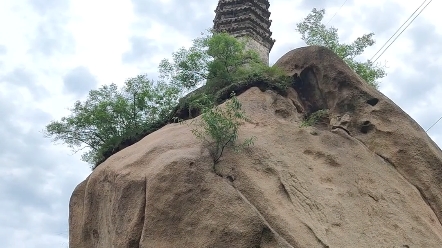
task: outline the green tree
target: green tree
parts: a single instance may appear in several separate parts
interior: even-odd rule
[[[179,100],[185,93],[205,84],[204,90],[196,91],[188,105],[197,105],[203,112],[203,120],[210,122],[209,135],[216,135],[210,137],[221,138],[222,132],[227,132],[228,140],[221,140],[214,152],[215,162],[219,159],[225,146],[236,140],[237,124],[236,119],[241,118],[234,99],[234,105],[228,104],[228,112],[219,112],[217,106],[213,109],[215,102],[213,101],[216,91],[241,80],[249,80],[257,75],[265,74],[272,78],[289,78],[278,68],[271,68],[261,63],[256,52],[251,50],[246,50],[244,41],[240,41],[225,33],[209,33],[193,41],[193,45],[188,49],[182,48],[172,54],[172,60],[162,60],[159,66],[160,79],[157,83],[147,79],[147,75],[141,75],[127,80],[121,90],[114,84],[90,91],[85,102],[77,101],[71,110],[71,114],[47,125],[44,131],[46,137],[52,137],[54,141],[62,141],[76,152],[85,149],[89,151],[82,155],[82,160],[91,163],[93,168],[117,151],[128,144],[133,144],[146,135],[146,130],[156,130],[167,122],[173,109],[178,106]],[[225,115],[234,119],[223,119]],[[211,125],[216,122],[220,124]]]
[[[191,90],[204,84],[208,73],[208,65],[211,59],[207,52],[207,42],[211,37],[211,35],[201,34],[204,36],[193,40],[192,46],[188,49],[182,47],[176,52],[172,53],[172,61],[165,59],[162,60],[159,65],[159,76],[161,80],[165,81],[177,86],[182,87],[188,90]]]
[[[62,141],[76,152],[85,149],[89,150],[82,155],[82,160],[91,164],[93,169],[104,157],[104,153],[117,147],[125,139],[140,133],[148,126],[158,121],[168,117],[172,108],[176,106],[180,90],[179,88],[161,82],[155,83],[148,79],[146,75],[140,75],[126,81],[124,86],[120,91],[115,84],[102,86],[97,90],[91,90],[85,102],[77,101],[71,111],[70,116],[61,118],[61,121],[53,121],[45,127],[44,133],[46,137],[52,137],[54,141]]]
[[[374,63],[369,60],[365,62],[359,62],[355,60],[355,57],[362,54],[366,48],[376,43],[373,38],[374,33],[365,34],[354,41],[350,44],[340,44],[337,31],[339,30],[333,27],[327,28],[322,22],[325,13],[325,9],[317,10],[315,7],[310,14],[301,22],[296,25],[296,29],[302,36],[302,40],[304,40],[307,45],[317,45],[324,46],[330,49],[340,57],[363,79],[369,84],[377,88],[379,83],[377,80],[386,76],[386,73],[383,66]]]
[[[213,169],[216,174],[216,165],[221,157],[225,149],[229,147],[235,149],[233,150],[238,151],[242,148],[253,144],[253,137],[245,140],[242,144],[237,144],[239,125],[240,127],[242,121],[247,120],[244,112],[241,108],[241,104],[238,100],[233,92],[231,94],[231,99],[226,104],[224,109],[218,106],[213,107],[205,107],[205,108],[201,116],[201,121],[196,124],[196,128],[192,129],[192,133],[206,144],[213,160]],[[206,103],[202,106],[208,106]],[[211,99],[204,98],[209,101]]]
[[[214,59],[208,65],[208,80],[206,84],[212,91],[216,91],[230,84],[240,80],[244,80],[249,75],[257,70],[262,71],[269,66],[262,63],[256,51],[248,49],[246,49],[246,40],[239,40],[228,34],[224,33],[214,34],[207,42],[208,49],[206,53]]]
[[[226,33],[219,33],[209,32],[194,40],[192,45],[189,49],[183,48],[172,54],[172,62],[166,59],[162,60],[159,67],[160,79],[171,82],[175,85],[179,85],[189,90],[206,84],[208,89],[213,92],[245,77],[258,68],[262,71],[267,67],[262,64],[256,51],[245,49],[245,41],[237,39]]]

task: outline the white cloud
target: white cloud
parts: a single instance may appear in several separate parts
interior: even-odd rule
[[[88,93],[90,89],[97,87],[97,81],[94,75],[92,75],[88,68],[83,66],[77,66],[71,70],[65,75],[63,79],[64,83],[64,92],[69,93],[74,93],[78,97],[84,96]]]

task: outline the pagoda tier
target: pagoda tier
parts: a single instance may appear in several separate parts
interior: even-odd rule
[[[226,32],[238,38],[248,36],[264,48],[262,49],[258,49],[260,53],[267,52],[267,55],[262,54],[268,58],[268,54],[273,46],[275,40],[271,38],[272,33],[270,29],[271,24],[269,8],[270,5],[268,0],[220,0],[215,11],[216,15],[214,21],[213,29],[217,32]]]

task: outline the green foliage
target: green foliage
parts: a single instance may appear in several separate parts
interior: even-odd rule
[[[304,19],[304,21],[297,24],[297,31],[302,35],[302,39],[306,42],[307,45],[315,45],[324,46],[330,49],[340,57],[363,79],[369,84],[377,88],[379,83],[377,80],[386,76],[386,73],[383,66],[370,62],[372,61],[360,62],[356,61],[355,57],[362,54],[366,48],[375,44],[373,37],[374,33],[365,34],[354,41],[350,44],[343,44],[339,43],[339,37],[336,28],[333,27],[327,28],[322,22],[326,10],[317,10],[314,8],[310,14]]]
[[[246,49],[246,40],[239,40],[226,33],[211,33],[205,34],[201,37],[193,40],[192,46],[187,49],[183,47],[172,55],[172,61],[165,59],[161,61],[159,68],[160,74],[160,78],[166,81],[170,81],[172,84],[182,86],[187,89],[191,90],[202,85],[206,84],[206,93],[212,94],[225,87],[233,83],[243,80],[249,80],[257,75],[267,75],[273,77],[281,77],[286,75],[276,68],[263,64],[256,51]]]
[[[244,113],[241,109],[241,104],[237,99],[233,91],[231,94],[231,98],[226,104],[225,109],[223,109],[218,106],[212,108],[208,107],[205,108],[201,117],[201,121],[196,124],[197,128],[192,129],[192,133],[199,139],[208,145],[210,154],[213,159],[214,165],[214,171],[215,169],[215,165],[219,160],[222,155],[225,148],[230,147],[237,151],[242,148],[253,144],[253,137],[246,140],[240,144],[236,144],[238,136],[238,131],[241,121],[247,120],[247,119]],[[208,106],[205,103],[204,106]]]
[[[288,89],[292,82],[292,78],[288,76],[284,71],[277,67],[269,67],[262,64],[254,67],[249,67],[249,73],[245,74],[236,81],[228,85],[223,88],[218,90],[214,95],[214,99],[216,99],[217,103],[229,98],[230,92],[234,91],[240,94],[246,90],[252,87],[258,87],[263,91],[268,90],[272,90],[282,95],[286,95]]]
[[[208,68],[211,58],[207,52],[207,42],[211,39],[211,35],[205,34],[201,34],[204,36],[193,40],[193,45],[188,49],[183,47],[172,54],[172,62],[164,58],[160,63],[159,68],[160,78],[165,81],[169,82],[174,85],[190,90],[202,85],[208,77]]]
[[[213,59],[208,67],[208,80],[206,85],[211,92],[215,92],[232,83],[242,80],[251,74],[257,72],[264,73],[264,69],[268,68],[268,66],[262,63],[256,51],[250,50],[246,50],[246,45],[244,40],[239,40],[225,33],[214,34],[208,42],[208,53]]]
[[[270,67],[266,65],[262,64],[256,64],[252,66],[241,68],[237,76],[238,81],[243,82],[241,81],[246,81],[250,82],[262,80],[270,81],[277,87],[286,90],[290,85],[292,80],[283,70],[278,67],[274,66]]]
[[[69,117],[62,117],[60,121],[53,121],[45,127],[45,137],[53,137],[53,141],[62,141],[76,152],[86,148],[91,149],[82,156],[82,160],[96,166],[98,161],[102,161],[106,152],[115,149],[123,140],[141,133],[146,127],[163,119],[168,117],[172,108],[176,105],[178,98],[179,88],[160,82],[156,83],[147,79],[147,75],[141,75],[125,81],[125,85],[121,91],[115,84],[102,86],[97,90],[91,90],[85,102],[76,101]]]
[[[319,110],[312,113],[302,122],[301,127],[312,126],[316,124],[322,119],[328,116],[329,112],[328,109],[321,109],[323,110]]]
[[[266,74],[251,74],[245,79],[232,83],[212,94],[206,91],[206,86],[197,89],[191,93],[180,99],[179,104],[174,110],[175,115],[180,116],[177,118],[186,119],[190,119],[197,116],[202,112],[203,108],[201,104],[197,103],[201,101],[201,97],[210,97],[211,101],[214,105],[219,104],[230,98],[230,93],[234,90],[238,95],[244,92],[251,87],[257,87],[262,91],[271,90],[285,96],[288,88],[292,84],[292,79],[284,72],[277,67],[268,67]]]
[[[197,109],[201,110],[203,109],[193,102],[205,93],[215,104],[229,97],[229,93],[237,86],[240,88],[253,82],[260,81],[272,82],[272,87],[284,92],[288,87],[291,81],[289,76],[276,66],[270,67],[261,62],[258,55],[255,51],[246,49],[245,39],[239,40],[226,33],[215,33],[209,30],[209,33],[203,34],[200,38],[194,39],[191,47],[187,49],[183,47],[172,55],[172,60],[165,59],[161,61],[159,68],[161,79],[172,83],[172,84],[190,91],[198,87],[197,92],[189,94],[179,104],[179,109],[187,108],[188,116],[193,116],[191,111]]]
[[[236,148],[251,144],[252,140],[247,140],[243,145],[235,145],[239,121],[245,119],[239,103],[234,97],[227,105],[226,111],[214,106],[229,98],[229,92],[236,87],[244,91],[247,86],[262,85],[280,91],[285,91],[290,83],[290,78],[282,71],[275,67],[269,67],[261,62],[256,51],[245,50],[245,43],[225,33],[210,33],[194,40],[190,49],[182,48],[172,54],[172,60],[163,59],[159,65],[160,79],[157,83],[147,79],[147,75],[141,75],[127,80],[121,90],[114,84],[90,91],[87,100],[83,102],[77,101],[68,117],[64,117],[59,121],[53,121],[47,125],[44,131],[46,137],[52,137],[54,141],[62,141],[76,152],[85,149],[89,150],[81,156],[83,160],[91,164],[93,169],[100,163],[116,152],[138,141],[143,137],[167,124],[177,112],[187,108],[189,112],[186,118],[192,118],[192,109],[197,109],[193,117],[202,112],[202,131],[194,129],[193,133],[208,142],[211,138],[214,146],[210,149],[215,163],[219,160],[225,147],[230,146]],[[193,90],[193,92],[184,97],[185,93]]]

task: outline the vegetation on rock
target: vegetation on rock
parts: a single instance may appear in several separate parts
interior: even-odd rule
[[[118,147],[123,143],[129,140],[134,140],[137,136],[145,131],[154,128],[167,117],[175,106],[178,99],[179,88],[158,81],[155,85],[145,74],[126,80],[124,87],[119,90],[116,84],[105,85],[96,90],[91,90],[85,102],[77,101],[71,109],[71,113],[68,117],[64,117],[59,121],[53,121],[46,126],[45,135],[47,138],[53,136],[55,141],[61,140],[76,152],[85,149],[90,150],[82,155],[82,160],[93,165],[98,163],[106,158]]]
[[[159,65],[160,80],[154,81],[143,75],[128,79],[120,90],[115,84],[102,86],[97,90],[91,90],[85,102],[77,101],[68,116],[52,122],[46,126],[44,132],[46,137],[52,137],[54,141],[62,141],[75,151],[88,150],[82,156],[82,160],[91,164],[93,169],[113,154],[137,142],[147,135],[178,119],[183,120],[190,119],[202,114],[201,129],[194,129],[193,133],[202,140],[212,139],[215,143],[214,148],[210,148],[215,164],[219,159],[224,148],[228,146],[237,147],[233,142],[237,139],[238,121],[244,119],[238,102],[235,97],[228,103],[226,110],[221,110],[217,106],[232,97],[231,92],[240,94],[254,85],[262,90],[270,89],[284,95],[291,82],[291,78],[278,68],[263,64],[255,51],[246,49],[245,43],[226,33],[215,33],[211,31],[196,39],[190,48],[182,48],[172,54],[172,60],[163,59]],[[373,45],[372,33],[358,38],[350,45],[340,44],[336,28],[327,28],[321,23],[325,11],[313,9],[303,22],[297,24],[297,30],[302,34],[302,38],[308,45],[323,45],[334,51],[357,73],[371,85],[377,86],[376,80],[385,76],[384,70],[371,62],[357,62],[354,58],[362,53],[366,47]],[[314,119],[307,119],[305,124],[312,125]],[[225,131],[230,135],[220,136]],[[247,140],[246,144],[250,144],[251,140]]]
[[[303,122],[302,121],[301,127],[312,126],[316,124],[322,119],[326,117],[328,117],[329,113],[328,109],[322,109],[312,113],[308,116],[307,116]]]
[[[235,152],[240,150],[240,149],[253,144],[254,137],[247,139],[242,144],[236,144],[238,137],[238,131],[241,121],[247,120],[244,112],[241,108],[241,104],[236,97],[234,91],[231,94],[231,99],[227,101],[224,109],[218,106],[213,107],[206,107],[208,104],[201,104],[204,109],[199,122],[195,124],[196,128],[192,129],[192,133],[199,139],[203,141],[208,148],[214,163],[213,166],[214,172],[216,173],[215,165],[217,164],[224,151],[228,147],[233,148]]]
[[[369,60],[365,62],[358,62],[355,57],[362,54],[366,48],[375,44],[373,37],[374,33],[366,34],[358,38],[350,44],[339,43],[338,29],[333,27],[327,28],[322,22],[325,13],[325,9],[317,10],[315,7],[310,14],[305,18],[303,22],[298,23],[296,30],[302,35],[302,39],[306,42],[307,45],[317,45],[324,46],[330,49],[345,61],[349,67],[353,69],[357,74],[369,84],[377,88],[379,84],[377,80],[386,76],[385,67],[378,64],[375,64]]]
[[[46,137],[52,137],[54,141],[62,141],[76,152],[86,149],[88,151],[82,155],[82,160],[89,163],[93,169],[113,154],[139,141],[144,137],[176,119],[188,119],[203,113],[202,118],[208,128],[208,133],[216,142],[219,137],[216,132],[226,131],[231,133],[229,140],[219,140],[220,146],[214,149],[214,162],[218,161],[224,148],[233,144],[237,136],[238,121],[241,117],[240,105],[236,99],[227,104],[227,110],[221,110],[216,106],[231,97],[229,93],[233,91],[240,93],[253,86],[257,86],[263,89],[273,89],[283,93],[291,81],[280,69],[262,64],[256,52],[245,49],[245,43],[225,33],[210,33],[194,40],[190,49],[182,48],[172,54],[172,60],[162,60],[159,66],[160,77],[158,81],[148,79],[146,74],[128,79],[122,89],[118,89],[117,85],[103,86],[97,90],[91,90],[85,102],[77,101],[68,117],[64,117],[59,121],[53,121],[47,125],[44,131]],[[205,131],[192,131],[196,136],[202,138]]]

